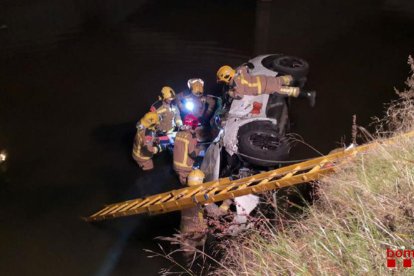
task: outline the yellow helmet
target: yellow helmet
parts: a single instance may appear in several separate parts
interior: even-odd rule
[[[160,99],[165,100],[171,99],[172,101],[175,97],[175,93],[174,91],[171,87],[167,86],[163,86],[165,87],[162,87],[161,91],[162,97],[161,95]]]
[[[199,97],[203,95],[204,91],[204,82],[203,80],[198,78],[193,78],[195,79],[189,79],[187,83],[188,87],[195,96]]]
[[[217,81],[219,82],[223,82],[227,84],[229,84],[231,80],[234,76],[235,74],[235,70],[231,67],[227,65],[223,65],[225,66],[220,67],[218,71],[217,72]]]
[[[196,169],[192,171],[191,171],[189,175],[188,174],[187,182],[188,186],[193,186],[198,185],[203,183],[205,176],[205,175],[202,170]]]
[[[159,123],[159,118],[157,113],[155,112],[148,112],[141,118],[140,123],[140,124],[146,128],[151,129],[155,129],[155,128]]]

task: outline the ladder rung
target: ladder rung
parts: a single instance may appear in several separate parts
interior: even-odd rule
[[[140,208],[144,208],[156,202],[160,199],[162,198],[159,196],[157,197],[151,198],[153,199],[149,201],[143,205],[140,206]]]
[[[118,211],[123,211],[130,210],[134,208],[136,208],[134,207],[143,201],[144,200],[136,200],[135,202],[131,202],[131,203],[120,210]]]
[[[108,208],[105,212],[101,212],[103,213],[99,215],[105,215],[109,213],[113,210],[117,208],[119,205],[116,204],[114,205],[107,206],[111,208]]]
[[[104,212],[110,208],[110,206],[106,206],[106,207],[92,215],[90,216],[93,217],[98,216],[102,214]]]

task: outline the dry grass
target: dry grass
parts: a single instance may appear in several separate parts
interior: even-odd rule
[[[223,267],[215,273],[223,275],[357,275],[412,274],[414,268],[391,270],[386,267],[386,248],[411,248],[414,244],[414,139],[401,138],[398,142],[392,145],[383,145],[372,150],[341,167],[336,174],[324,179],[319,186],[318,193],[319,199],[305,210],[303,215],[293,223],[285,224],[282,231],[269,228],[268,232],[256,231],[232,241],[227,240],[224,245],[227,253],[221,261]],[[385,119],[377,120],[378,128],[377,140],[390,135],[394,135],[414,129],[414,64],[410,56],[409,61],[413,74],[407,81],[408,88],[402,92],[397,92],[401,99],[391,103],[387,109]]]

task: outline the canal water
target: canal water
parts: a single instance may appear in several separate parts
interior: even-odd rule
[[[154,217],[134,217],[93,225],[80,220],[105,204],[164,191],[179,186],[170,166],[171,159],[166,155],[155,158],[156,170],[147,174],[141,173],[130,156],[136,122],[156,99],[162,86],[170,85],[177,91],[184,89],[188,78],[199,77],[205,79],[207,92],[217,93],[219,88],[215,82],[215,71],[223,64],[238,65],[257,54],[266,53],[284,53],[304,57],[311,65],[308,87],[318,91],[317,105],[311,109],[305,100],[295,100],[292,105],[293,131],[301,135],[305,141],[325,154],[343,141],[350,142],[352,115],[356,113],[358,124],[367,126],[372,116],[382,116],[383,103],[396,98],[393,87],[402,88],[408,72],[407,58],[414,50],[414,7],[409,0],[326,1],[322,0],[298,1],[208,0],[151,0],[60,0],[5,0],[0,3],[0,148],[8,149],[9,157],[0,188],[0,275],[155,275],[163,267],[171,265],[161,258],[149,258],[144,249],[160,251],[154,237],[172,234],[178,226],[179,214],[173,214]],[[293,155],[299,158],[315,156],[315,152],[299,144]]]

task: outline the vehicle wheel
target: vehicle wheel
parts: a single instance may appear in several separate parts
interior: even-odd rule
[[[288,160],[289,146],[286,137],[279,134],[279,128],[270,121],[254,121],[240,127],[238,134],[238,150],[242,159],[247,162],[253,165],[266,167],[271,166],[276,166],[278,161]]]
[[[291,75],[292,75],[295,80],[299,81],[304,79],[306,82],[306,77],[309,71],[309,64],[303,59],[297,57],[291,56],[275,56],[272,66],[274,70],[282,74]]]

